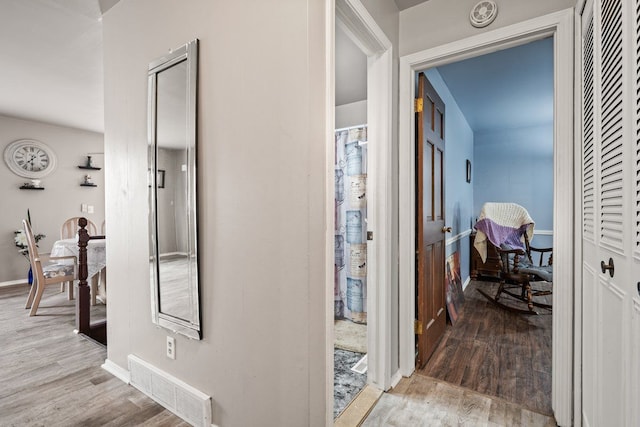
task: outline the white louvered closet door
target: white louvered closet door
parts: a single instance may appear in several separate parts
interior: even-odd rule
[[[638,46],[639,0],[589,0],[582,14],[581,82],[582,86],[582,230],[583,263],[582,304],[582,421],[584,426],[640,426],[638,385],[640,358],[640,303],[638,286],[640,267],[640,131],[638,126],[640,95],[637,79],[640,75]]]

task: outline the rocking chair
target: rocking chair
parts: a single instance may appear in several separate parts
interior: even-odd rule
[[[497,292],[492,296],[479,288],[479,292],[490,301],[504,309],[523,314],[539,314],[535,307],[551,310],[551,305],[536,300],[535,298],[551,295],[553,278],[552,264],[553,260],[552,248],[537,248],[530,246],[529,240],[533,233],[533,222],[524,208],[518,205],[509,204],[487,203],[483,208],[481,219],[476,226],[479,232],[486,232],[487,244],[492,244],[499,255],[500,275],[500,280]],[[514,298],[517,302],[526,304],[526,309],[504,304],[500,299],[504,295]],[[537,265],[533,262],[532,251],[540,254]],[[543,261],[548,252],[549,256],[546,266]]]

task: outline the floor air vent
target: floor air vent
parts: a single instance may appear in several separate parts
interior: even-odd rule
[[[178,379],[164,372],[133,355],[128,355],[128,361],[130,376],[130,384],[137,388],[167,409],[195,426],[209,427],[213,425],[211,421],[211,397],[206,395]]]

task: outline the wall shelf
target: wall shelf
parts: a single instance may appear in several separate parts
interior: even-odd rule
[[[91,187],[97,187],[97,184],[89,183],[81,183],[80,186]]]
[[[86,166],[80,166],[79,164],[78,168],[80,169],[91,170],[101,170],[101,168],[100,167]]]
[[[29,185],[23,185],[19,187],[19,189],[24,190],[43,190],[46,188],[42,187],[37,187]]]

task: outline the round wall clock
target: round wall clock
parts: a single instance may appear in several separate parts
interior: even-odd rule
[[[53,171],[56,165],[56,159],[54,151],[44,143],[34,140],[23,139],[10,143],[6,148],[4,152],[4,160],[10,170],[19,176],[32,179],[44,177]]]

